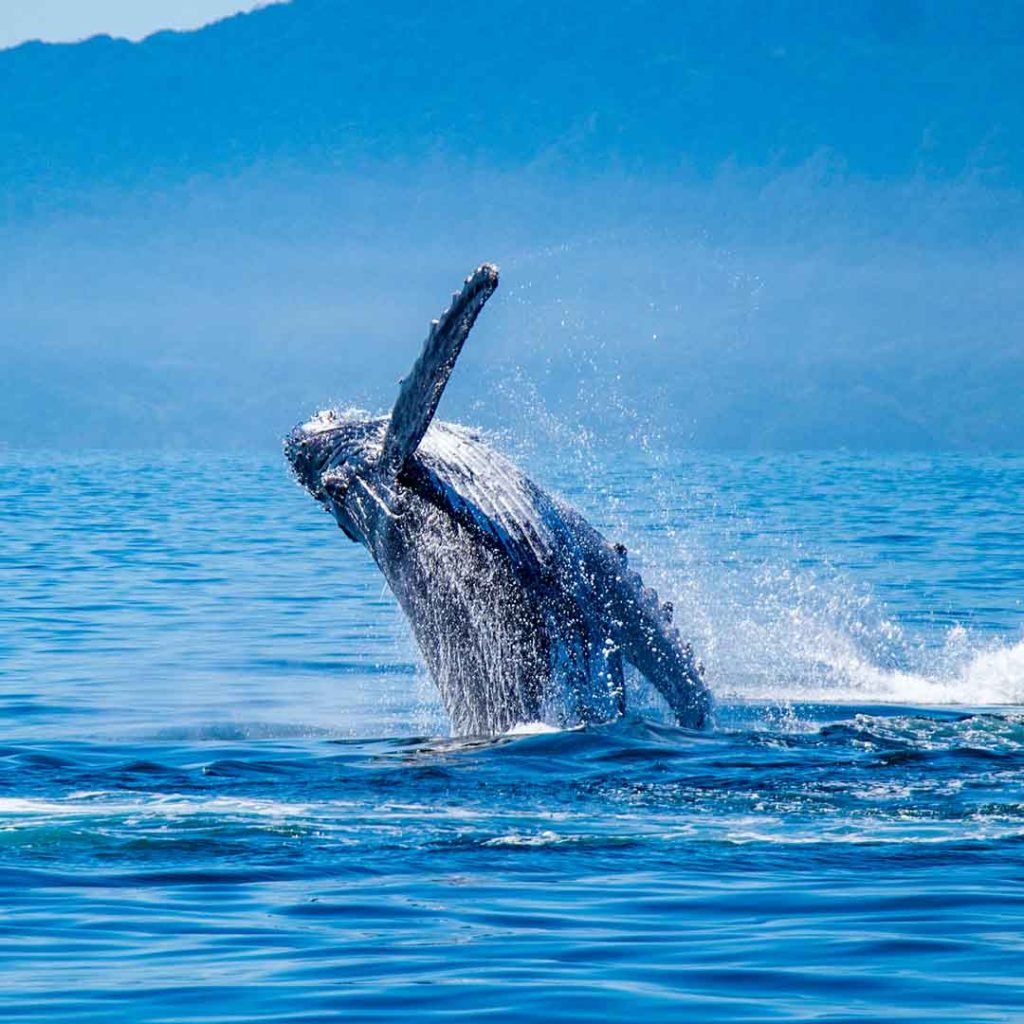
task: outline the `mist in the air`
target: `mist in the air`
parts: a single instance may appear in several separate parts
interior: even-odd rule
[[[516,386],[529,388],[555,410],[599,433],[620,430],[623,405],[681,447],[1007,449],[1024,442],[1024,320],[1021,198],[985,190],[971,181],[882,184],[850,179],[821,158],[795,169],[747,176],[727,169],[708,182],[664,177],[652,183],[614,174],[588,180],[427,166],[397,175],[382,167],[376,179],[264,169],[226,180],[191,182],[153,195],[105,192],[70,214],[48,212],[16,221],[6,230],[7,266],[0,287],[7,394],[0,411],[0,438],[14,445],[264,448],[309,410],[327,402],[387,408],[429,325],[467,272],[484,259],[502,265],[502,286],[473,335],[445,401],[444,415],[500,428]]]

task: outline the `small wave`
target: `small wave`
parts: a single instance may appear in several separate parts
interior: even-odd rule
[[[858,713],[851,720],[827,725],[818,734],[831,739],[845,737],[858,743],[884,747],[896,747],[924,752],[947,751],[963,755],[1016,755],[1024,750],[1024,714],[967,714],[951,718],[926,715],[883,715]]]
[[[512,833],[492,838],[482,844],[489,847],[538,847],[560,845],[574,841],[572,837],[564,837],[550,830],[546,830],[535,834],[527,835],[519,833]]]
[[[912,826],[894,823],[886,828],[873,820],[870,828],[858,830],[815,831],[804,834],[795,834],[785,831],[781,822],[778,832],[755,830],[737,830],[724,835],[724,841],[730,845],[803,846],[813,847],[836,846],[874,847],[883,846],[910,847],[1000,843],[1024,839],[1024,830],[1018,825],[998,827],[977,827],[965,830],[957,824],[942,823],[929,828],[921,827],[915,832]]]
[[[557,726],[543,722],[538,721],[527,723],[518,723],[509,728],[504,734],[504,736],[511,737],[519,737],[551,734],[560,732],[564,730]]]
[[[223,820],[244,818],[261,819],[298,819],[309,816],[313,809],[311,805],[253,798],[218,796],[200,799],[174,794],[150,794],[138,799],[125,799],[125,793],[83,792],[56,799],[11,797],[0,798],[0,817],[7,819],[5,824],[55,818],[140,818],[178,819],[206,816]],[[331,810],[336,810],[339,804],[334,802]]]

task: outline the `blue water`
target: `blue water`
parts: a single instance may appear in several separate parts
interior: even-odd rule
[[[511,1020],[1024,1020],[1024,458],[594,456],[576,466],[531,464],[536,476],[580,504],[676,603],[677,620],[704,658],[719,702],[715,728],[698,734],[667,725],[654,697],[636,684],[630,697],[641,712],[616,725],[560,733],[533,728],[496,741],[452,739],[401,618],[371,564],[287,477],[280,458],[23,455],[4,453],[0,462],[0,1016],[2,1021],[280,1022],[403,1017]]]

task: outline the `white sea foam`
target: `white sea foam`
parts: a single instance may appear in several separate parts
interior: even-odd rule
[[[518,723],[509,728],[504,734],[505,736],[516,737],[539,735],[557,733],[563,731],[560,727],[540,721],[525,723]]]
[[[939,655],[922,656],[922,668],[892,668],[880,666],[857,650],[853,637],[833,636],[811,664],[801,658],[793,667],[794,672],[750,677],[731,687],[723,681],[718,696],[771,700],[782,698],[830,703],[888,703],[929,705],[1003,706],[1024,704],[1024,641],[953,654],[948,648]]]
[[[976,634],[960,625],[950,628],[939,645],[931,635],[903,625],[865,586],[833,571],[823,559],[814,569],[799,569],[781,559],[758,566],[722,558],[720,541],[699,536],[676,540],[669,565],[646,572],[654,585],[676,600],[677,619],[708,667],[708,682],[717,697],[775,701],[981,706],[1024,705],[1024,637],[997,637]],[[644,561],[657,563],[654,551]]]
[[[121,818],[125,816],[174,819],[208,816],[219,818],[239,818],[299,820],[311,816],[317,809],[311,805],[258,799],[221,796],[204,799],[197,799],[175,794],[151,794],[135,799],[125,799],[123,794],[98,792],[72,793],[65,799],[24,798],[14,797],[0,798],[0,818],[6,826],[39,818]],[[341,804],[333,802],[318,809],[320,813],[335,813]]]
[[[575,837],[566,837],[549,830],[545,830],[538,833],[526,835],[515,832],[485,840],[483,845],[493,847],[542,847],[560,845],[576,841]]]

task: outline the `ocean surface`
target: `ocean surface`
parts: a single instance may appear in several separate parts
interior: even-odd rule
[[[701,733],[675,729],[641,685],[631,687],[632,715],[615,725],[565,732],[530,724],[501,739],[453,739],[400,614],[371,563],[291,481],[277,451],[263,457],[25,454],[0,451],[0,1018],[3,1022],[286,1022],[371,1019],[735,1021],[1022,1021],[1024,1010],[1024,457],[603,455],[556,466],[525,452],[533,476],[581,506],[676,605],[676,621],[704,659],[717,702],[715,726]]]

